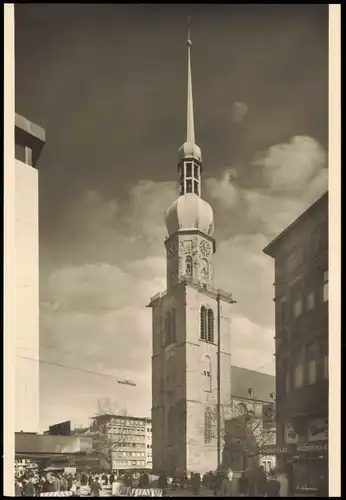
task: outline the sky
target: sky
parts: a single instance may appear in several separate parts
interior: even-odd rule
[[[186,40],[187,17],[192,14],[192,71],[197,145],[201,147],[204,161],[203,196],[214,208],[217,248],[214,258],[215,285],[232,293],[235,300],[231,327],[233,364],[274,374],[274,277],[272,260],[263,254],[263,248],[327,189],[328,103],[328,5],[136,4],[132,5],[100,4],[15,4],[15,80],[16,112],[45,128],[47,141],[38,164],[40,188],[40,428],[65,420],[86,424],[100,404],[141,416],[151,416],[151,310],[146,307],[153,295],[165,289],[164,211],[177,196],[177,150],[185,140],[187,67]],[[117,384],[117,378],[134,380],[136,387]]]

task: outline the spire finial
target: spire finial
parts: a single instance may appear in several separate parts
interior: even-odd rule
[[[189,16],[188,21],[188,37],[187,41],[188,53],[188,76],[187,109],[187,143],[195,143],[194,119],[193,106],[192,84],[191,69],[191,44],[192,46],[191,37],[191,28],[192,18],[193,17]]]

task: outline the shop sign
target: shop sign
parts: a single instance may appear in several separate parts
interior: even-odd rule
[[[263,447],[263,454],[268,455],[277,455],[286,454],[290,453],[290,447],[282,446],[269,445]]]
[[[324,452],[328,451],[328,443],[301,443],[297,444],[297,452],[303,453],[306,452],[306,453],[313,452]]]

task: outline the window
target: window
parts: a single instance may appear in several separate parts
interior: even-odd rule
[[[214,314],[212,310],[210,308],[208,311],[208,331],[207,338],[208,342],[214,342]]]
[[[198,180],[199,178],[199,168],[197,164],[194,164],[194,174],[193,174],[195,179]]]
[[[198,195],[199,195],[199,185],[198,181],[194,180],[194,193]]]
[[[186,193],[192,193],[192,181],[191,179],[187,179],[186,182]]]
[[[186,274],[188,277],[192,277],[193,275],[193,263],[192,256],[188,255],[185,260],[185,270]]]
[[[296,357],[294,371],[294,387],[297,389],[302,387],[304,382],[304,372],[303,359],[303,355],[302,350]]]
[[[307,349],[307,358],[308,362],[307,369],[307,381],[309,385],[313,385],[316,383],[317,377],[317,347],[314,345],[310,345]]]
[[[212,416],[210,408],[206,408],[205,410],[204,417],[204,443],[206,444],[210,444],[212,440]]]
[[[168,436],[169,444],[174,444],[175,440],[175,414],[174,407],[171,407],[169,411],[168,418]]]
[[[328,295],[328,282],[329,284],[328,277],[328,270],[324,272],[324,277],[323,294],[323,298],[324,302],[327,302],[329,300]]]
[[[210,392],[211,390],[211,359],[208,355],[204,357],[203,369],[204,385],[203,383],[204,390]]]
[[[299,299],[294,303],[294,314],[295,318],[299,317],[302,313],[302,301],[303,300]]]
[[[203,340],[207,340],[206,323],[206,318],[207,312],[205,307],[203,306],[201,307],[200,316],[200,338]]]
[[[285,393],[288,394],[289,394],[290,390],[290,370],[289,366],[286,367],[285,378]]]
[[[315,295],[314,291],[313,291],[309,293],[307,297],[307,311],[311,311],[314,308],[315,304]]]
[[[187,178],[192,177],[192,168],[193,164],[191,162],[187,162],[186,165],[186,176]]]

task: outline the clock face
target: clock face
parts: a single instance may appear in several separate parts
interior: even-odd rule
[[[203,240],[200,243],[200,250],[202,255],[206,257],[211,254],[211,247],[209,243],[207,241]]]

